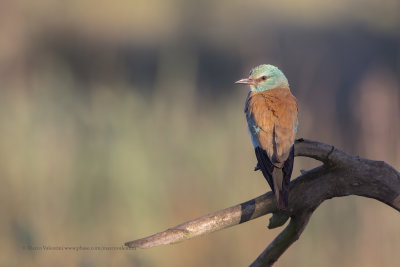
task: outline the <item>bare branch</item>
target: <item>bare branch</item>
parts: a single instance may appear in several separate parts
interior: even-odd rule
[[[125,243],[126,246],[133,248],[149,248],[161,245],[176,243],[188,239],[223,229],[251,220],[272,212],[276,211],[276,206],[272,192],[268,193],[251,200],[235,206],[189,221],[148,237]]]
[[[306,226],[314,210],[325,200],[336,197],[355,195],[376,199],[400,211],[400,174],[390,166],[383,162],[364,159],[347,154],[330,145],[308,140],[301,139],[296,141],[295,148],[295,156],[302,156],[314,158],[325,164],[305,172],[299,177],[291,182],[290,189],[289,210],[285,213],[277,212],[276,205],[272,191],[244,203],[219,211],[210,214],[179,225],[148,237],[125,243],[126,246],[134,248],[150,248],[156,246],[175,243],[236,225],[270,213],[274,213],[270,220],[269,228],[281,227],[290,216],[291,222],[260,255],[250,266],[271,266],[284,252],[290,245],[298,239]]]

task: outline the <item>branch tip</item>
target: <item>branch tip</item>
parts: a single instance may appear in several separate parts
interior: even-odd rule
[[[277,212],[279,213],[273,213],[273,214],[269,220],[268,230],[269,229],[273,229],[281,226],[285,224],[286,222],[290,217],[291,216],[287,213]]]

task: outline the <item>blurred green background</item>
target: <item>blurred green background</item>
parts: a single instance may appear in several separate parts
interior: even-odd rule
[[[239,203],[264,193],[269,188],[261,174],[252,171],[256,162],[243,112],[244,101],[248,89],[232,83],[247,75],[251,67],[264,63],[276,64],[287,76],[300,107],[299,137],[330,143],[350,153],[373,159],[383,160],[400,170],[400,2],[396,0],[374,1],[230,1],[136,0],[97,1],[91,0],[49,1],[0,1],[0,217],[0,266],[247,266],[282,229],[267,230],[267,217],[176,245],[136,251],[25,251],[22,246],[121,246],[124,242],[145,236],[207,213]],[[301,238],[281,258],[275,266],[397,266],[400,247],[400,215],[377,201],[354,197],[326,201],[316,212]],[[318,165],[314,160],[297,158],[293,177],[299,176],[299,169],[307,169]]]

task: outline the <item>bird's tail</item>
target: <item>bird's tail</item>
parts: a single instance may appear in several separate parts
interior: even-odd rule
[[[273,170],[272,175],[274,187],[274,193],[276,198],[277,204],[278,209],[283,210],[287,209],[288,205],[288,201],[289,193],[288,187],[284,185],[284,174],[282,169],[280,168],[276,168],[276,166]]]
[[[267,154],[264,150],[259,147],[255,147],[255,151],[258,162],[256,169],[260,169],[275,195],[276,196],[277,204],[278,209],[287,209],[288,205],[289,191],[290,178],[292,173],[293,168],[294,156],[294,150],[292,146],[288,159],[284,163],[282,168],[279,168],[272,164]]]

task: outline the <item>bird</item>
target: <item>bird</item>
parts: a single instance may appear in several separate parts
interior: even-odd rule
[[[260,169],[272,190],[275,196],[278,210],[287,210],[288,208],[290,178],[293,170],[294,156],[294,143],[298,125],[298,106],[296,98],[291,93],[288,81],[282,71],[275,66],[267,64],[263,64],[253,68],[250,72],[248,78],[240,79],[234,83],[249,85],[250,91],[247,96],[244,110],[248,124],[248,128],[254,148],[256,157],[258,162],[255,170]]]

